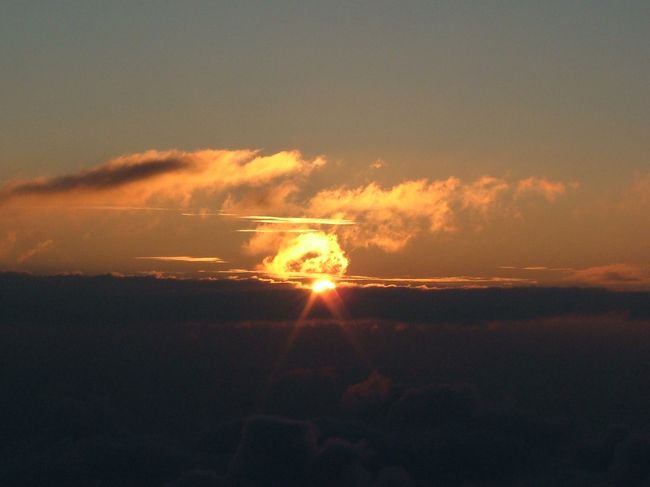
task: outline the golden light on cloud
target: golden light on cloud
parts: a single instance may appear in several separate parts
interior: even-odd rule
[[[218,257],[204,257],[182,256],[142,256],[140,257],[135,257],[135,259],[140,260],[155,260],[160,261],[181,262],[204,263],[225,263],[225,261]]]
[[[312,232],[298,235],[282,242],[275,256],[264,259],[261,270],[284,279],[299,276],[342,276],[346,271],[349,263],[348,259],[339,244],[335,234],[327,234],[323,232]]]
[[[241,216],[240,218],[254,221],[255,223],[268,224],[287,224],[291,225],[300,224],[329,225],[354,225],[355,221],[350,219],[336,218],[321,218],[299,217],[283,217],[256,215],[249,216]]]
[[[68,265],[66,249],[93,243],[95,249],[102,247],[95,219],[122,241],[142,239],[150,244],[139,258],[129,248],[118,271],[141,271],[147,260],[152,266],[165,262],[164,269],[175,269],[188,275],[199,272],[224,273],[215,266],[226,261],[209,255],[213,247],[200,244],[215,236],[213,225],[233,232],[219,232],[223,245],[218,252],[230,252],[239,238],[242,253],[256,258],[248,273],[268,279],[296,281],[308,288],[317,279],[360,281],[365,285],[445,285],[452,282],[476,284],[474,278],[457,277],[428,280],[349,276],[350,258],[372,248],[391,253],[416,251],[408,246],[421,235],[441,235],[461,241],[465,232],[479,232],[489,224],[511,218],[521,218],[526,197],[541,198],[551,203],[577,185],[538,177],[516,180],[486,175],[467,181],[453,176],[443,179],[420,178],[389,182],[370,181],[360,185],[352,178],[345,184],[325,186],[306,182],[312,173],[326,164],[323,157],[306,158],[296,149],[265,155],[256,150],[204,150],[189,151],[173,150],[127,154],[94,167],[55,176],[9,181],[0,185],[0,210],[4,219],[0,224],[0,263],[8,268],[33,270],[56,261],[54,268],[64,270]],[[171,225],[178,239],[182,234],[194,240],[191,249],[203,249],[204,255],[167,255],[159,245]],[[83,269],[104,269],[105,261],[88,258]],[[70,242],[70,227],[83,231],[83,238]],[[232,254],[223,255],[228,261],[244,265]],[[360,258],[361,267],[357,272],[374,272],[363,268],[364,260]],[[39,226],[38,238],[32,232]]]
[[[318,294],[333,290],[337,287],[331,279],[322,278],[324,279],[318,279],[312,283],[311,288],[313,292]]]

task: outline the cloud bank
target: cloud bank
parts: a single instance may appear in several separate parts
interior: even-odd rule
[[[118,157],[96,167],[58,176],[10,182],[0,187],[0,209],[60,207],[71,210],[111,210],[117,216],[152,210],[147,225],[155,226],[170,212],[203,219],[218,217],[242,222],[237,231],[248,236],[242,247],[245,254],[261,256],[257,270],[285,277],[293,273],[344,275],[350,262],[350,252],[360,248],[376,248],[389,253],[401,252],[419,235],[439,235],[480,230],[496,218],[522,218],[521,205],[525,197],[542,195],[544,203],[551,204],[568,191],[569,184],[537,177],[515,180],[486,175],[468,181],[452,176],[445,179],[409,179],[385,186],[374,181],[356,186],[349,183],[320,188],[309,176],[327,163],[323,157],[307,159],[298,151],[284,151],[265,156],[256,150],[155,150]],[[34,242],[60,241],[49,235],[37,235],[27,239],[5,224],[6,237],[0,245],[0,253],[17,255],[17,264],[23,263],[40,253],[39,261],[44,261],[46,247],[34,249]],[[137,255],[154,256],[147,260],[188,261],[186,249],[168,250],[152,249],[128,257],[132,262]],[[209,249],[207,255],[222,254],[222,249]]]

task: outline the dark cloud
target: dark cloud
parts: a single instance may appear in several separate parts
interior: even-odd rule
[[[345,391],[341,400],[343,407],[349,411],[356,413],[361,413],[368,412],[386,403],[390,397],[392,383],[391,379],[382,375],[375,370],[363,381],[349,386]]]
[[[338,439],[330,439],[322,447],[314,459],[311,468],[311,477],[314,487],[370,487],[371,473],[364,467],[363,462],[368,454],[363,443],[354,444]]]
[[[309,292],[255,281],[223,282],[80,276],[42,277],[0,274],[0,485],[7,486],[53,485],[124,486],[149,485],[354,485],[377,486],[442,485],[642,485],[650,479],[648,463],[650,325],[647,293],[609,292],[596,289],[537,289],[426,291],[413,289],[340,289],[342,301],[357,318],[341,321],[326,319],[326,309],[316,309],[315,319],[296,329],[295,321]],[[387,320],[401,302],[408,321]],[[355,412],[342,406],[348,402],[361,405]]]
[[[475,412],[476,408],[475,392],[469,387],[464,385],[442,385],[430,385],[409,390],[393,405],[392,419],[402,425],[418,427],[436,425],[469,420]]]
[[[336,400],[342,388],[341,379],[334,367],[323,367],[321,368],[304,368],[294,369],[283,372],[273,379],[272,385],[266,398],[266,408],[271,412],[296,418],[317,416],[333,410],[336,406]]]
[[[210,470],[198,469],[194,469],[183,473],[178,479],[166,485],[169,487],[225,487],[227,484],[225,478],[216,474],[216,473]]]
[[[75,276],[58,276],[42,277],[0,272],[0,294],[3,305],[0,309],[0,323],[26,322],[109,323],[155,322],[159,323],[269,321],[290,323],[298,317],[308,298],[310,291],[283,284],[268,284],[260,281],[194,280],[159,279],[153,277]],[[369,288],[351,287],[338,290],[349,320],[374,320],[422,324],[470,324],[584,314],[592,315],[618,313],[637,319],[650,318],[650,296],[648,292],[615,292],[594,288],[540,288],[427,290],[407,288]],[[315,304],[308,318],[316,320],[331,319],[330,310],[319,300]]]
[[[410,475],[402,467],[390,467],[380,470],[375,486],[376,487],[412,487],[413,483]]]
[[[241,442],[231,464],[230,479],[232,485],[243,486],[262,486],[271,485],[298,486],[307,484],[310,464],[315,453],[315,433],[308,422],[291,421],[270,417],[254,417],[248,421],[242,434]]]
[[[186,169],[189,165],[188,161],[174,158],[160,159],[143,160],[133,164],[116,165],[108,164],[92,170],[82,171],[80,173],[35,181],[20,183],[7,189],[7,196],[22,195],[42,195],[62,193],[79,190],[106,190],[145,180],[163,174]]]

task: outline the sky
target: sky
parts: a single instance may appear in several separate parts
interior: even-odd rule
[[[649,2],[401,2],[380,0],[345,2],[3,2],[0,6],[0,269],[38,273],[108,273],[165,275],[183,277],[260,277],[284,280],[326,275],[345,282],[447,286],[506,285],[600,285],[615,288],[650,288],[650,138],[650,43],[647,36]]]

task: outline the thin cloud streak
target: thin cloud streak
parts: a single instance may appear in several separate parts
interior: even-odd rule
[[[539,271],[567,272],[574,271],[575,269],[568,267],[557,267],[535,266],[526,266],[522,267],[514,266],[499,266],[500,269],[511,270]]]
[[[410,287],[429,284],[448,285],[463,287],[463,285],[499,285],[503,286],[519,284],[533,285],[538,283],[535,279],[496,276],[450,276],[417,278],[413,277],[388,277],[357,275],[346,275],[337,278],[337,285],[346,286],[356,286],[371,285],[375,286],[390,285],[397,287]],[[244,275],[252,275],[274,277],[278,277],[278,274],[260,269],[234,269],[207,271],[213,273],[233,276]],[[313,273],[292,272],[288,280],[297,280],[297,284],[312,280],[316,277]]]
[[[140,256],[138,257],[134,257],[134,259],[141,260],[150,260],[163,261],[180,262],[203,263],[226,263],[226,261],[218,257],[205,257],[183,256]]]
[[[341,218],[322,218],[300,217],[288,217],[266,216],[250,215],[252,216],[241,216],[238,218],[251,220],[256,223],[267,224],[304,224],[327,225],[353,225],[357,223],[354,220]]]
[[[260,227],[262,228],[246,229],[237,229],[236,232],[249,233],[312,233],[320,230],[308,228],[276,228]]]

